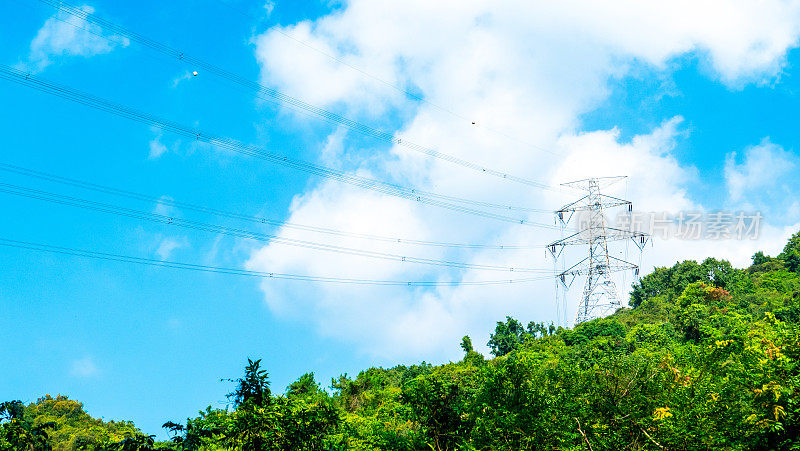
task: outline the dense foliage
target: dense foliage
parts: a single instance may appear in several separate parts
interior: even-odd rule
[[[106,422],[93,418],[83,410],[83,405],[64,396],[52,397],[48,395],[27,406],[18,401],[7,402],[0,405],[0,450],[53,450],[58,451],[107,449],[112,444],[126,440],[145,436],[130,422]]]
[[[132,450],[345,450],[561,449],[800,450],[800,233],[795,235],[776,258],[757,253],[748,269],[735,269],[726,261],[682,262],[668,268],[658,268],[634,285],[629,309],[619,309],[614,315],[566,329],[532,323],[526,326],[509,316],[498,324],[488,344],[494,357],[488,360],[474,350],[469,336],[462,339],[463,360],[437,366],[428,364],[366,369],[353,378],[343,374],[324,391],[309,372],[290,385],[284,395],[274,395],[260,361],[249,360],[242,378],[235,379],[230,408],[205,410],[183,423],[165,423],[173,439],[158,444],[128,423],[108,423],[90,418],[76,401],[47,397],[27,406],[15,401],[0,405],[0,450],[90,450],[109,449]]]

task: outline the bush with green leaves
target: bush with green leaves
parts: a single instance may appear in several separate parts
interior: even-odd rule
[[[657,269],[633,285],[630,307],[569,329],[533,322],[524,324],[509,316],[497,323],[486,346],[494,357],[486,360],[466,335],[459,342],[465,356],[457,362],[366,369],[353,378],[343,374],[323,388],[311,373],[303,374],[280,395],[274,394],[261,360],[247,360],[243,376],[234,380],[228,408],[205,409],[183,423],[167,422],[170,440],[159,443],[127,422],[103,422],[86,415],[81,404],[64,397],[45,397],[28,405],[15,401],[0,404],[0,450],[240,450],[528,450],[551,449],[578,450],[800,450],[800,234],[795,234],[778,257],[773,258],[757,252],[749,269],[735,269],[728,262],[709,258],[700,263],[688,261]]]

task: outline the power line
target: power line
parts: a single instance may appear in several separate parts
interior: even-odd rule
[[[237,237],[254,240],[343,254],[395,261],[463,269],[526,273],[542,273],[553,274],[552,270],[547,269],[477,264],[408,256],[346,247],[255,232],[160,214],[147,212],[45,191],[6,183],[0,183],[0,192],[39,200],[137,219]]]
[[[558,229],[553,225],[529,221],[465,207],[457,203],[485,207],[503,208],[510,210],[524,210],[526,207],[502,206],[495,204],[433,193],[356,175],[268,151],[260,146],[244,144],[231,138],[215,136],[185,125],[162,119],[150,114],[94,96],[90,94],[55,83],[9,66],[0,65],[0,78],[14,82],[106,112],[155,127],[221,148],[259,158],[322,177],[336,180],[356,186],[438,207],[498,220],[520,224],[551,229]]]
[[[436,247],[478,249],[512,250],[523,249],[536,249],[546,247],[539,245],[496,245],[459,243],[419,240],[362,233],[356,233],[309,225],[298,224],[249,215],[176,201],[168,198],[151,196],[46,173],[0,162],[0,170],[80,188],[133,199],[156,203],[162,205],[200,212],[262,224],[267,224],[286,228],[333,235],[393,243]]]
[[[166,55],[190,64],[194,67],[228,80],[253,91],[260,95],[265,95],[296,108],[316,115],[330,122],[342,125],[362,134],[387,142],[485,174],[538,188],[555,191],[559,189],[540,182],[516,176],[500,171],[448,154],[409,141],[316,106],[226,70],[220,67],[137,33],[82,9],[59,0],[38,0],[84,21],[92,23],[123,37]],[[104,39],[110,39],[102,34]]]
[[[294,37],[278,28],[269,29],[294,42],[318,53],[369,78],[395,90],[404,95],[415,100],[429,105],[438,110],[445,112],[465,121],[469,120],[462,115],[428,100],[421,96],[391,82],[387,81],[380,77],[374,75],[340,58],[312,45],[305,41]],[[228,3],[224,0],[216,0],[221,4],[234,11],[244,16],[258,21],[260,19],[249,13]]]
[[[461,121],[465,124],[469,124],[473,127],[479,127],[510,140],[514,141],[539,151],[553,155],[563,157],[563,155],[546,148],[542,147],[508,134],[492,127],[488,127],[467,117],[466,116],[451,109],[440,105],[431,101],[426,98],[396,84],[388,81],[319,48],[303,40],[296,38],[280,29],[280,27],[274,27],[269,29],[292,41],[326,57],[333,61],[397,91],[407,97],[419,102],[427,104],[435,109],[448,114]],[[230,4],[224,0],[216,0],[221,4],[233,11],[257,21],[262,20],[245,11]]]
[[[475,285],[499,285],[528,282],[549,279],[549,277],[535,277],[499,280],[459,281],[403,281],[345,278],[328,277],[256,271],[176,262],[85,250],[73,248],[0,238],[0,246],[24,249],[58,254],[85,257],[95,259],[187,270],[254,277],[260,278],[332,283],[343,284],[396,286],[425,287]]]

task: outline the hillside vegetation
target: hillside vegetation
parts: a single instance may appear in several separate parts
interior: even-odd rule
[[[280,396],[271,392],[267,375],[258,360],[249,361],[241,378],[232,380],[231,406],[225,409],[206,408],[195,417],[179,423],[166,422],[172,441],[159,443],[127,422],[105,422],[91,418],[77,401],[46,396],[27,406],[14,401],[0,405],[0,450],[150,450],[334,450],[355,449],[384,450],[521,450],[525,449],[606,450],[632,449],[673,450],[800,450],[800,246],[799,232],[774,259],[757,252],[749,269],[735,269],[727,262],[709,258],[701,263],[686,261],[669,268],[658,268],[633,286],[629,308],[618,310],[614,315],[566,329],[532,323],[525,325],[510,317],[498,323],[489,343],[494,358],[488,359],[473,350],[469,336],[462,339],[463,360],[436,366],[428,364],[366,369],[354,377],[343,375],[332,381],[329,390],[324,390],[311,373],[303,375]]]

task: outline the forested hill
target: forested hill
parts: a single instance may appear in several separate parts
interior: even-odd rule
[[[629,309],[621,309],[612,316],[579,325],[572,330],[532,323],[525,326],[510,317],[498,323],[489,343],[494,356],[489,360],[473,350],[469,336],[461,340],[465,355],[462,361],[436,366],[427,364],[367,369],[353,378],[342,375],[324,391],[311,373],[303,375],[280,396],[272,393],[261,361],[249,361],[242,377],[232,381],[229,409],[207,408],[185,422],[164,424],[174,439],[158,444],[129,423],[102,422],[87,415],[80,404],[63,397],[45,397],[29,405],[11,401],[1,405],[0,450],[81,449],[265,450],[390,449],[415,450],[487,449],[496,450],[546,449],[597,450],[639,449],[704,450],[800,449],[800,327],[800,236],[798,232],[775,259],[757,252],[748,269],[734,269],[729,263],[710,258],[699,264],[689,260],[668,268],[658,268],[634,286]]]

